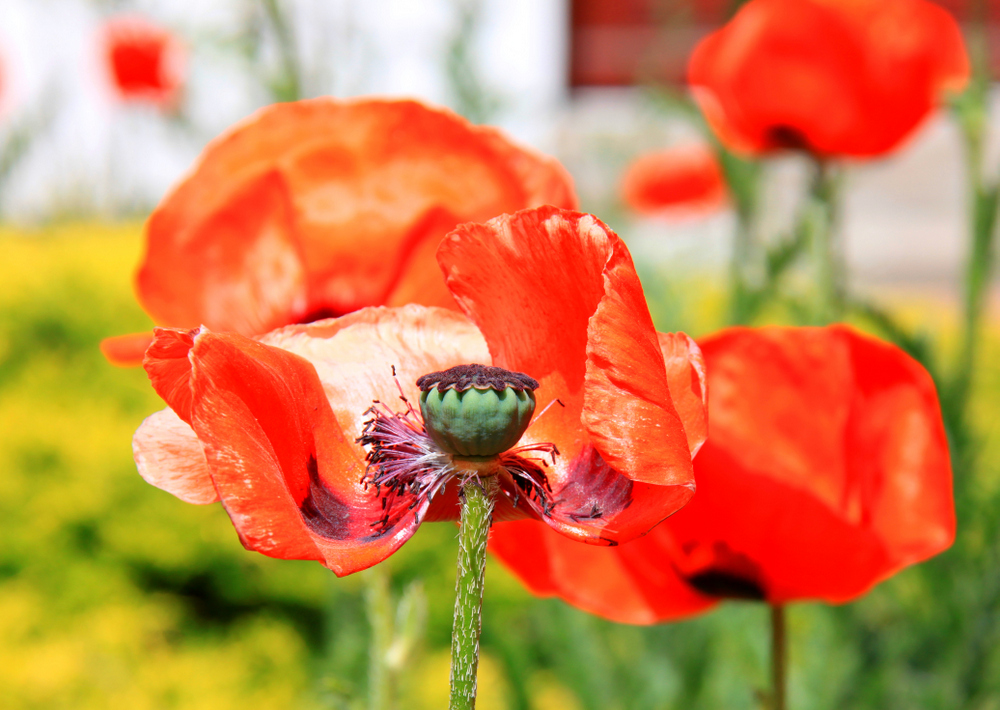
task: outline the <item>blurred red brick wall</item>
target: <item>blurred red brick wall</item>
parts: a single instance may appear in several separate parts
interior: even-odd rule
[[[739,4],[739,0],[570,0],[571,47],[569,83],[571,87],[628,85],[651,82],[680,83],[684,78],[687,57],[699,39],[727,19]],[[937,4],[943,6],[965,23],[980,12],[980,0],[937,0]],[[1000,0],[985,0],[991,47],[1000,48]],[[1000,53],[994,49],[992,65],[995,76],[1000,76]]]

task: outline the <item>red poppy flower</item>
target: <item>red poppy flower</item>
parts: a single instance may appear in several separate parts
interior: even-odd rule
[[[185,54],[182,45],[170,32],[139,16],[121,16],[110,19],[104,26],[102,32],[102,44],[108,71],[114,88],[121,100],[147,102],[166,107],[174,104],[182,84]]]
[[[139,301],[158,324],[180,328],[207,327],[254,336],[284,325],[340,315],[368,306],[415,304],[455,307],[433,256],[442,237],[457,225],[544,204],[573,209],[577,203],[570,177],[556,161],[513,144],[495,128],[472,125],[454,113],[410,101],[362,100],[346,101],[326,98],[269,106],[209,145],[193,172],[155,209],[146,227],[146,253],[135,280]],[[105,353],[115,364],[138,364],[152,336],[126,336],[103,343]]]
[[[487,363],[537,379],[537,414],[518,447],[505,453],[496,519],[538,518],[565,536],[597,544],[613,544],[638,536],[684,504],[693,494],[691,457],[706,436],[701,359],[697,346],[684,334],[656,334],[628,250],[613,232],[593,216],[544,207],[458,227],[442,244],[438,255],[450,290],[466,315],[434,307],[366,308],[342,317],[279,329],[258,339],[207,330],[158,329],[144,362],[154,387],[171,407],[148,418],[136,433],[133,452],[144,479],[191,503],[222,501],[245,546],[273,557],[315,559],[343,575],[383,560],[411,536],[421,521],[457,519],[456,474],[450,458],[432,442],[408,402],[417,402],[417,377],[461,364]],[[369,464],[393,455],[391,478]]]
[[[969,64],[959,27],[947,11],[927,0],[751,0],[723,27],[705,38],[694,50],[689,63],[689,81],[696,98],[714,131],[727,146],[741,152],[762,153],[787,148],[807,150],[821,156],[875,157],[895,148],[935,109],[945,91],[960,91],[969,77]]]
[[[678,216],[686,214],[701,214],[721,208],[726,199],[726,187],[724,177],[714,153],[706,146],[694,144],[671,147],[664,150],[642,155],[629,165],[622,180],[622,200],[633,210],[644,215]]]
[[[903,568],[947,549],[955,536],[955,522],[948,448],[934,385],[924,369],[896,347],[862,336],[841,325],[824,328],[730,329],[701,342],[708,371],[710,436],[694,463],[698,492],[687,506],[644,537],[610,552],[569,545],[529,520],[496,529],[490,549],[537,594],[558,596],[588,611],[620,622],[647,623],[679,618],[701,611],[726,597],[762,599],[775,604],[815,598],[835,603],[851,600]],[[532,559],[518,552],[527,547],[535,551]]]

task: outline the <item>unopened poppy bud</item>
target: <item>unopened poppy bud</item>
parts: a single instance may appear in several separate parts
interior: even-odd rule
[[[534,390],[539,386],[537,381],[523,374],[497,367],[471,364],[457,366],[444,371],[426,374],[416,381],[420,391],[420,409],[428,435],[446,452],[460,456],[489,457],[495,456],[513,447],[524,433],[534,412],[535,402]]]

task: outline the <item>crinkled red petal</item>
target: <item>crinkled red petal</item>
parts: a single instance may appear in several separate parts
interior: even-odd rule
[[[365,452],[356,442],[374,400],[396,409],[405,409],[400,389],[411,403],[417,401],[416,379],[423,374],[462,363],[489,360],[484,341],[472,322],[452,311],[411,306],[399,309],[366,309],[339,319],[291,327],[269,334],[263,343],[234,334],[159,329],[146,357],[146,367],[157,390],[193,429],[201,448],[177,433],[184,425],[156,415],[137,434],[137,460],[146,479],[188,501],[207,489],[198,457],[202,450],[211,482],[246,547],[275,557],[319,560],[340,575],[358,571],[385,558],[406,541],[429,511],[431,501],[419,500],[384,526],[382,501],[373,488],[364,486]],[[436,504],[434,519],[453,517],[455,512]]]
[[[556,532],[542,523],[528,520],[496,524],[491,534],[489,550],[537,596],[557,596],[580,609],[620,623],[648,624],[687,617],[710,609],[717,601],[692,589],[668,564],[662,568],[643,567],[633,572],[619,553],[649,546],[644,537],[617,548],[610,549],[581,544]]]
[[[902,568],[946,549],[954,539],[955,521],[948,447],[934,386],[927,372],[898,348],[860,335],[845,327],[816,328],[731,329],[701,342],[709,374],[711,437],[694,463],[700,491],[690,505],[662,525],[684,553],[676,562],[679,567],[712,565],[696,561],[708,550],[725,548],[753,562],[768,600],[780,602],[810,598],[845,602]]]
[[[283,175],[274,170],[263,171],[236,184],[222,183],[212,189],[227,191],[226,201],[198,220],[186,211],[168,208],[177,197],[172,197],[152,214],[147,226],[147,253],[137,276],[137,291],[145,308],[158,323],[187,328],[204,324],[214,330],[229,330],[252,336],[291,322],[308,308],[306,274],[295,232],[292,199]],[[210,200],[210,194],[197,196],[201,200]]]
[[[689,336],[683,333],[657,333],[660,349],[664,359],[668,384],[673,403],[684,424],[689,448],[694,458],[708,437],[708,388],[704,357],[697,343]]]
[[[268,106],[208,146],[196,168],[154,211],[147,228],[148,250],[137,282],[140,301],[161,324],[188,327],[200,325],[255,335],[286,324],[346,313],[367,306],[412,300],[430,305],[452,306],[432,257],[436,242],[461,221],[487,219],[501,213],[547,203],[576,206],[570,178],[557,162],[515,145],[494,129],[474,126],[452,112],[412,101],[362,100],[345,101],[325,98]]]
[[[901,569],[948,548],[955,535],[955,522],[947,444],[934,385],[924,369],[896,347],[862,336],[842,326],[825,328],[730,329],[701,342],[707,367],[712,435],[694,461],[699,491],[686,506],[640,539],[612,549],[588,549],[589,563],[528,522],[498,526],[490,547],[538,595],[555,595],[605,618],[645,623],[692,615],[722,597],[765,599],[776,604],[811,598],[844,603]]]
[[[441,246],[438,254],[450,291],[486,337],[495,365],[526,373],[539,380],[537,415],[521,443],[553,442],[560,450],[556,465],[547,471],[554,495],[547,520],[563,533],[591,542],[610,544],[640,535],[679,507],[693,494],[691,455],[684,424],[673,403],[664,357],[628,252],[617,236],[594,216],[544,207],[495,218],[488,223],[460,225]],[[692,432],[703,414],[690,411]]]

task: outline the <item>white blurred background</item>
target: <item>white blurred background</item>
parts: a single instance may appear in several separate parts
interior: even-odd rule
[[[570,0],[134,0],[0,0],[0,140],[25,146],[1,170],[0,213],[6,221],[30,224],[68,218],[141,218],[191,165],[206,142],[256,109],[284,96],[278,88],[292,76],[299,96],[380,94],[415,97],[452,107],[473,120],[500,125],[519,140],[561,158],[576,178],[584,205],[623,232],[639,257],[677,263],[685,270],[718,268],[727,254],[731,217],[728,213],[681,223],[631,219],[618,204],[617,183],[624,165],[639,152],[696,136],[696,131],[668,113],[641,87],[569,87]],[[939,115],[924,126],[904,149],[888,159],[850,167],[847,177],[848,196],[842,222],[853,274],[861,286],[898,285],[947,290],[960,270],[966,224],[958,133],[945,117]],[[98,38],[103,22],[120,14],[140,14],[174,34],[186,49],[184,90],[176,108],[166,112],[156,105],[121,101],[112,88]],[[789,219],[804,170],[794,159],[777,159],[767,169],[777,175],[767,199],[767,219],[777,227]],[[690,37],[675,51],[683,54]]]

